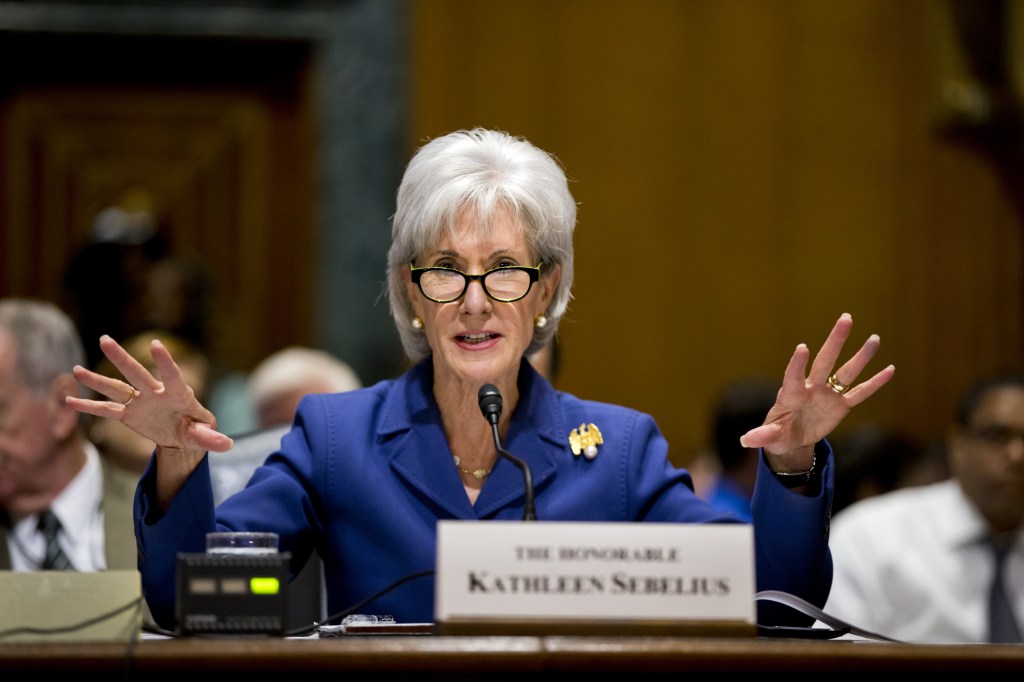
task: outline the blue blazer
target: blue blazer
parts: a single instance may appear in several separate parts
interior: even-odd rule
[[[152,463],[140,481],[135,498],[135,526],[144,593],[158,623],[170,630],[174,621],[177,552],[204,552],[207,531],[272,531],[279,535],[281,551],[291,552],[293,576],[316,548],[324,562],[329,614],[338,613],[414,573],[434,570],[438,519],[475,521],[523,519],[523,474],[514,464],[499,458],[474,505],[470,503],[453,462],[432,392],[433,369],[429,358],[396,379],[346,393],[306,396],[299,407],[292,427],[243,489],[214,508],[209,469],[208,455],[183,486],[164,515],[155,504],[155,467]],[[668,445],[651,416],[620,406],[585,400],[556,390],[524,360],[519,375],[520,400],[504,442],[505,449],[529,463],[534,481],[536,514],[539,521],[659,522],[740,522],[736,517],[716,511],[695,495],[689,473],[668,461]],[[753,502],[757,589],[783,590],[823,607],[831,585],[832,565],[828,545],[833,470],[831,448],[824,441],[818,446],[823,482],[815,496],[799,495],[781,485],[762,460]],[[393,614],[398,622],[433,622],[434,580],[430,576],[411,580],[360,608],[360,612]],[[568,438],[572,430],[589,423],[598,425],[604,440],[594,460],[572,454]],[[805,617],[773,603],[759,606],[759,621],[774,624],[811,624]]]

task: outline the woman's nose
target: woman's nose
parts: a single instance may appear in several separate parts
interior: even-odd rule
[[[490,309],[491,301],[484,289],[482,281],[478,280],[470,281],[462,300],[462,306],[463,311],[471,314],[478,314],[486,311]]]

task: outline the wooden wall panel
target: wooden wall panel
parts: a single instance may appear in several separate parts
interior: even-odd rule
[[[963,385],[979,372],[1019,362],[1024,332],[1020,218],[988,159],[942,135],[945,85],[965,74],[944,1],[933,0],[559,0],[433,0],[429,2],[341,3],[355,14],[298,7],[231,15],[244,26],[233,33],[303,37],[321,59],[312,87],[294,58],[238,59],[235,41],[211,39],[205,10],[156,4],[133,49],[139,50],[163,30],[167,13],[220,50],[213,59],[172,60],[164,69],[137,68],[120,84],[142,98],[125,107],[143,112],[148,82],[209,94],[222,108],[221,131],[180,149],[204,149],[203,162],[164,165],[160,182],[179,230],[214,253],[233,294],[225,304],[241,323],[228,330],[238,360],[317,332],[368,366],[385,367],[395,338],[374,294],[399,163],[391,147],[395,129],[409,120],[405,160],[421,141],[459,127],[494,126],[527,136],[565,162],[580,206],[576,297],[564,325],[561,386],[587,397],[624,403],[654,413],[681,462],[703,447],[711,400],[725,381],[745,373],[779,376],[796,342],[818,347],[838,313],[849,310],[855,317],[854,343],[877,331],[883,338],[882,354],[871,370],[894,361],[897,379],[846,422],[877,421],[929,437],[940,432]],[[84,124],[51,128],[45,140],[9,133],[37,125],[6,114],[34,72],[22,67],[0,78],[3,207],[2,294],[47,289],[53,277],[53,254],[127,170],[154,176],[155,144],[180,145],[180,134],[145,134],[116,164],[83,157],[82,148],[104,140],[79,134]],[[73,16],[122,30],[120,19],[111,8],[52,6],[46,15],[32,3],[9,3],[5,27],[34,12],[38,25],[69,27]],[[401,8],[410,14],[409,73],[395,78],[393,59],[402,59]],[[76,61],[53,59],[43,76],[76,72]],[[82,80],[113,73],[113,58],[99,68],[77,68]],[[1022,35],[1021,0],[1011,0],[1013,35]],[[233,86],[216,65],[242,64]],[[310,124],[309,98],[330,102]],[[244,187],[245,202],[216,200]],[[163,36],[162,50],[178,44],[182,36]],[[9,156],[32,161],[23,170]]]
[[[115,92],[122,99],[126,135],[148,124],[140,144],[115,160],[89,159],[89,182],[75,175],[80,196],[103,204],[114,202],[139,175],[153,182],[179,246],[212,252],[223,292],[215,292],[218,324],[212,334],[227,369],[247,370],[267,354],[292,343],[320,347],[348,360],[367,383],[381,379],[404,364],[396,331],[379,296],[394,193],[403,162],[407,38],[404,0],[354,0],[341,3],[236,3],[232,6],[141,0],[135,3],[0,3],[0,62],[19,65],[0,73],[0,199],[11,197],[16,206],[0,206],[0,295],[50,295],[56,270],[65,253],[30,248],[42,238],[33,225],[43,214],[24,214],[41,182],[54,197],[64,197],[66,188],[54,185],[49,172],[63,173],[58,165],[38,165],[44,174],[32,176],[20,162],[36,151],[22,147],[35,141],[8,138],[13,108],[23,98],[56,91],[84,106]],[[156,109],[184,117],[190,105],[219,102],[223,135],[182,139],[198,131],[185,120],[181,131],[161,129],[161,123],[179,124],[168,115],[144,122],[154,111],[143,98],[149,95]],[[194,153],[194,164],[160,163],[161,155]],[[68,207],[57,201],[46,204],[47,220],[67,213]]]
[[[988,163],[941,136],[942,90],[959,47],[950,40],[945,3],[922,0],[812,0],[564,1],[441,0],[415,4],[413,143],[463,126],[493,126],[526,136],[564,161],[580,204],[575,299],[561,330],[564,355],[559,385],[584,396],[624,403],[655,414],[680,462],[705,446],[711,401],[725,381],[747,373],[780,378],[791,351],[801,341],[817,351],[838,314],[853,314],[855,329],[844,358],[872,331],[882,336],[882,352],[869,371],[895,363],[896,380],[849,418],[840,431],[863,421],[903,427],[925,439],[941,434],[962,385],[979,372],[1022,361],[1020,224]]]

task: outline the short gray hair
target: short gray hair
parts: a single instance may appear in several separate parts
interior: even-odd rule
[[[23,383],[38,397],[45,396],[55,380],[62,374],[71,373],[73,366],[86,364],[86,357],[80,336],[73,322],[56,304],[40,300],[8,298],[0,300],[0,333],[5,333],[12,339],[17,353],[15,371]],[[85,394],[81,387],[78,392]]]
[[[250,374],[248,382],[250,394],[257,405],[275,398],[280,392],[305,389],[318,391],[343,392],[359,388],[363,385],[356,372],[346,363],[329,352],[314,348],[292,346],[278,351],[268,356],[257,365]]]
[[[431,353],[426,337],[410,324],[415,313],[405,286],[410,263],[453,231],[457,217],[464,208],[471,207],[479,217],[481,228],[486,231],[497,212],[508,210],[523,227],[534,259],[545,264],[540,277],[557,265],[561,267],[561,276],[546,315],[549,324],[536,331],[526,354],[536,352],[554,338],[570,300],[574,271],[572,242],[577,208],[561,164],[555,157],[521,138],[499,131],[477,128],[453,132],[430,141],[420,148],[408,165],[397,194],[396,210],[392,222],[392,242],[388,257],[388,296],[391,314],[396,324],[406,354],[414,363]]]

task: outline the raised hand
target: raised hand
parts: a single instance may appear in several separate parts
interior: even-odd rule
[[[225,451],[232,447],[232,439],[216,430],[216,417],[198,402],[192,388],[186,384],[177,365],[164,345],[154,338],[150,350],[161,379],[156,378],[111,337],[104,335],[99,342],[104,354],[128,381],[101,375],[80,366],[73,368],[75,378],[83,385],[110,399],[96,400],[68,397],[66,402],[75,410],[103,418],[116,419],[162,448],[194,452]]]
[[[805,344],[798,345],[786,369],[782,387],[762,426],[752,429],[740,439],[745,447],[762,447],[769,454],[775,471],[803,471],[811,466],[814,444],[831,432],[853,408],[874,394],[894,376],[895,366],[889,365],[864,382],[855,385],[857,378],[880,349],[880,338],[873,333],[852,357],[833,373],[833,368],[852,329],[852,317],[845,312],[837,321],[811,366],[809,373],[805,374],[810,352]]]

